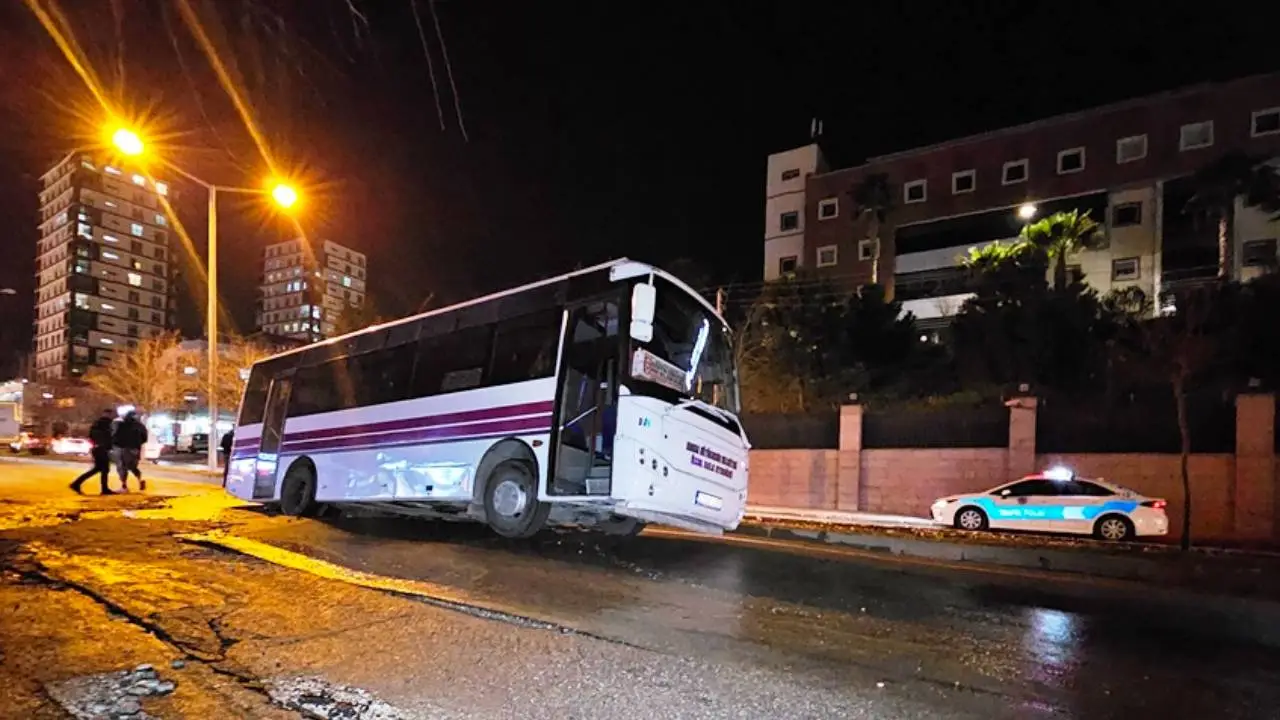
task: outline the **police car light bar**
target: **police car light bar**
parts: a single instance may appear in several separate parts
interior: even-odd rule
[[[1043,474],[1046,479],[1057,481],[1069,481],[1073,479],[1074,475],[1073,471],[1067,468],[1060,466],[1055,466],[1044,472]]]

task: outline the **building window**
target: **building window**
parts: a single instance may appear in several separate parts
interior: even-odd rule
[[[1060,151],[1057,156],[1057,171],[1060,175],[1076,173],[1084,170],[1085,166],[1085,148],[1081,147]]]
[[[860,241],[858,245],[858,257],[860,261],[869,261],[875,259],[878,254],[878,238],[867,238]]]
[[[1142,223],[1142,202],[1129,202],[1131,203],[1118,204],[1112,208],[1112,227],[1123,227],[1139,225]]]
[[[817,253],[817,267],[831,267],[838,265],[838,249],[836,245],[829,245],[818,248]]]
[[[953,173],[952,176],[952,188],[953,194],[961,194],[970,193],[974,191],[976,187],[976,171],[972,169]]]
[[[1131,257],[1129,258],[1121,258],[1113,260],[1112,265],[1112,281],[1131,281],[1139,279],[1140,275],[1140,262],[1138,257]]]
[[[141,274],[131,272],[127,274],[127,279],[129,284],[136,287],[140,287],[142,285],[143,281]]]
[[[1123,164],[1143,159],[1147,154],[1147,134],[1119,138],[1116,142],[1116,164]]]
[[[824,220],[833,219],[837,217],[839,211],[838,198],[827,198],[820,201],[818,207],[818,218]]]
[[[1280,133],[1280,107],[1252,112],[1251,120],[1251,137],[1257,137],[1271,135]]]
[[[117,175],[121,174],[120,170],[112,166],[107,165],[104,169],[108,174]]]
[[[785,182],[791,180],[798,178],[800,175],[800,169],[789,169],[783,171],[781,175],[781,180]]]
[[[1214,144],[1214,126],[1212,120],[1182,125],[1180,131],[1180,141],[1179,145],[1180,151],[1185,151],[1209,147]]]
[[[145,185],[146,181],[145,177],[140,174],[133,174],[132,177],[132,181],[137,185],[141,186]]]
[[[796,272],[798,265],[798,260],[797,256],[786,256],[779,259],[779,273],[783,276],[788,276],[792,275]]]
[[[904,199],[904,203],[908,204],[925,202],[927,199],[927,179],[920,179],[907,182],[903,185]]]
[[[143,235],[144,227],[139,223],[131,223],[131,234],[141,237]]]
[[[1028,159],[1021,159],[1004,163],[1002,170],[1002,185],[1008,185],[1022,183],[1027,181],[1029,174],[1029,163]]]
[[[160,182],[155,182],[155,188],[158,194],[163,196],[167,196],[167,192],[168,188],[166,183]]]
[[[166,226],[167,224],[167,218],[162,214],[155,214],[155,222],[157,225]]]
[[[780,231],[785,232],[798,230],[799,226],[799,213],[795,211],[781,213],[779,221],[779,225]]]
[[[1267,239],[1248,241],[1243,244],[1242,264],[1247,267],[1259,267],[1272,268],[1277,265],[1277,239]]]

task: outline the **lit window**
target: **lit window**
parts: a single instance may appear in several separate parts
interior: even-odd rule
[[[127,274],[128,283],[133,286],[139,287],[143,284],[143,280],[141,274],[131,272]]]
[[[86,159],[82,159],[81,162],[82,166],[86,169],[96,171],[96,167],[93,163]]]
[[[132,177],[132,181],[137,185],[141,186],[145,186],[146,182],[145,177],[140,174],[134,174]]]
[[[119,239],[114,236],[110,235],[103,235],[103,241],[111,243],[118,243]]]
[[[156,224],[163,226],[167,226],[167,218],[162,214],[155,214],[155,220]]]
[[[112,208],[117,208],[118,206],[116,202],[109,200],[107,200],[103,202],[107,207]]]
[[[77,228],[77,234],[82,237],[91,239],[93,235],[91,226],[84,223],[78,223]]]
[[[100,338],[100,343],[104,345],[113,345],[114,341],[109,338]]]
[[[158,193],[163,196],[167,196],[167,184],[162,182],[155,182],[155,188]]]
[[[116,175],[120,175],[121,171],[114,167],[109,165],[105,167],[105,171],[110,174]]]
[[[1214,126],[1212,120],[1182,125],[1180,129],[1180,141],[1179,145],[1180,151],[1187,151],[1212,146],[1214,142]]]
[[[131,232],[133,235],[141,237],[143,234],[143,226],[138,223],[131,223]]]
[[[105,259],[114,260],[119,260],[119,255],[113,252],[109,251],[103,251],[101,256]]]
[[[344,287],[351,287],[351,278],[348,276],[343,276],[342,283]]]
[[[115,309],[114,305],[105,302],[100,305],[101,309],[110,311]]]

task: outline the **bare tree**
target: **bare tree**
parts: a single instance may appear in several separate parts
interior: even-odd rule
[[[130,404],[145,412],[172,408],[181,405],[183,392],[180,372],[175,372],[175,367],[181,367],[183,351],[176,333],[167,333],[139,341],[134,349],[119,352],[106,364],[92,367],[84,376],[85,383],[98,392],[123,404]]]

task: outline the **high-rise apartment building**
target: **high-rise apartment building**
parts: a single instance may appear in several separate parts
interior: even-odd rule
[[[297,239],[267,246],[264,251],[257,322],[258,330],[270,335],[313,341],[333,336],[341,315],[362,307],[366,301],[367,266],[364,254],[329,240],[319,241]]]
[[[160,197],[170,193],[167,185],[109,159],[78,151],[65,157],[41,178],[39,239],[37,247],[36,314],[33,333],[34,375],[39,380],[79,377],[91,366],[109,361],[115,354],[135,346],[139,340],[159,334],[172,324],[170,224]]]
[[[1016,237],[1026,223],[1066,210],[1088,211],[1101,227],[1101,244],[1069,257],[1070,270],[1099,292],[1136,287],[1153,300],[1178,287],[1218,276],[1217,226],[1188,213],[1192,174],[1229,152],[1261,158],[1280,157],[1280,74],[1271,74],[1163,93],[869,159],[860,166],[828,170],[815,143],[768,157],[764,280],[773,280],[805,269],[853,287],[875,281],[891,289],[922,326],[945,326],[971,294],[969,277],[959,262],[969,248]],[[1271,222],[1269,214],[1238,199],[1230,240],[1235,246],[1227,276],[1245,281],[1280,266],[1280,224]],[[858,207],[859,190],[879,177],[888,193],[882,222],[873,222],[874,208]]]

